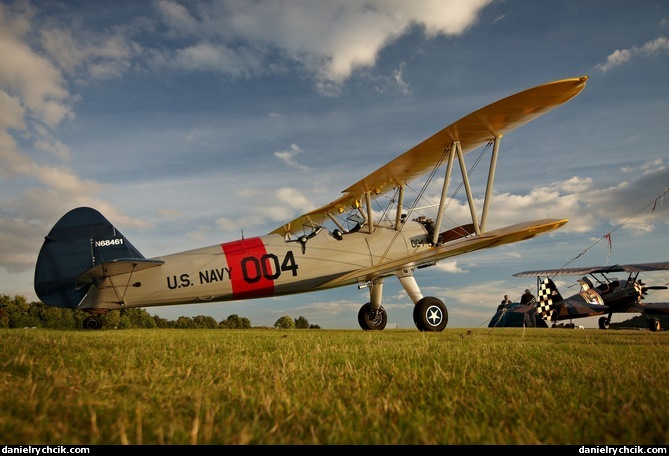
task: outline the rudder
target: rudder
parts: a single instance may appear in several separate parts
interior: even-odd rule
[[[47,236],[40,250],[36,264],[34,284],[37,296],[45,304],[54,307],[76,308],[87,293],[88,288],[76,289],[74,284],[78,276],[95,265],[120,258],[145,258],[98,210],[87,207],[79,207],[65,214],[53,227]]]
[[[553,321],[553,304],[563,301],[563,298],[559,292],[556,285],[551,278],[545,277],[539,286],[538,291],[538,295],[537,312],[542,319],[546,321]]]

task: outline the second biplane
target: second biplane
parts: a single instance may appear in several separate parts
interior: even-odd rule
[[[512,274],[516,277],[537,276],[537,300],[536,307],[515,309],[515,312],[529,312],[556,326],[558,321],[562,321],[601,315],[598,321],[599,329],[608,329],[613,314],[626,313],[639,313],[645,317],[651,331],[661,331],[660,316],[669,316],[669,302],[661,302],[651,303],[643,301],[649,290],[667,290],[667,285],[648,285],[638,278],[640,272],[665,271],[669,270],[669,262],[656,262],[606,266],[598,266],[526,271]],[[579,292],[565,298],[560,293],[552,278],[556,276],[578,276],[582,276],[577,282],[581,288]],[[629,273],[626,279],[615,278],[614,274],[621,272]],[[574,327],[574,323],[568,323],[568,327]]]
[[[382,288],[385,277],[396,276],[414,305],[413,320],[420,331],[443,331],[448,321],[447,308],[439,298],[422,295],[414,277],[414,271],[450,257],[529,239],[556,229],[567,223],[567,219],[541,219],[488,230],[487,224],[501,137],[518,127],[550,111],[578,95],[586,85],[587,75],[547,83],[504,98],[460,119],[344,190],[342,196],[330,203],[300,216],[265,235],[147,259],[97,210],[85,206],[71,210],[54,225],[44,240],[36,263],[35,288],[38,297],[47,305],[81,310],[90,314],[84,321],[85,328],[98,329],[102,323],[101,315],[117,309],[194,303],[227,301],[295,294],[357,284],[361,288],[369,288],[369,300],[358,312],[359,326],[365,330],[383,330],[389,318],[382,304]],[[410,197],[406,191],[408,184],[425,175],[433,176],[443,164],[445,168],[440,199],[433,218],[422,215],[416,207],[420,197]],[[463,155],[484,145],[491,151],[482,209],[479,216]],[[461,181],[471,218],[459,223],[446,213],[451,175],[457,159],[461,173]]]

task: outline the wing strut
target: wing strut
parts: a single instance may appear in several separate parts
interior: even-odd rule
[[[109,273],[105,263],[102,263],[102,268],[104,275],[108,278],[112,288],[117,298],[117,304],[125,307],[125,299],[124,299],[131,281],[134,272],[138,264],[134,263],[133,262],[131,270],[128,276],[127,283],[123,286],[117,287],[112,278],[113,275]],[[121,295],[118,288],[124,288]]]
[[[482,214],[481,225],[481,231],[485,233],[486,229],[489,203],[492,197],[492,191],[494,179],[495,174],[501,136],[495,136],[493,150],[491,158],[485,197],[484,202]]]
[[[346,232],[347,231],[343,226],[330,211],[326,213],[330,219],[342,232]]]
[[[437,214],[437,219],[435,225],[436,227],[434,231],[432,242],[433,245],[437,245],[440,235],[441,229],[441,225],[447,197],[448,187],[450,183],[450,178],[452,170],[454,155],[453,151],[456,144],[460,144],[458,142],[454,142],[448,157],[448,161],[445,174],[439,206]]]
[[[400,185],[399,189],[396,218],[395,229],[397,231],[401,230],[401,215],[403,211],[404,189],[404,185]]]
[[[365,191],[365,195],[367,210],[367,216],[368,230],[369,234],[373,234],[374,225],[373,221],[373,217],[371,201],[371,192],[370,191],[366,192]]]
[[[486,227],[490,202],[492,198],[492,192],[501,135],[495,137],[494,142],[494,146],[491,159],[481,221],[480,225],[478,222],[467,171],[460,142],[455,140],[452,144],[444,178],[444,182],[435,224],[436,228],[433,235],[432,244],[437,245],[439,241],[444,210],[446,203],[448,188],[452,171],[454,157],[457,153],[463,180],[463,184],[465,188],[473,226],[476,234],[479,235],[486,230]]]
[[[471,188],[468,177],[467,170],[464,160],[463,152],[459,141],[454,142],[455,149],[455,153],[457,153],[464,185],[466,190],[467,198],[469,206],[473,224],[477,235],[481,235],[481,228],[478,222],[473,199]]]

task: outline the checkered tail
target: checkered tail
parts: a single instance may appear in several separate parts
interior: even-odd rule
[[[551,307],[553,303],[552,296],[552,289],[551,285],[555,286],[550,278],[546,277],[541,283],[538,290],[538,300],[537,311],[545,321],[552,321],[552,316]]]

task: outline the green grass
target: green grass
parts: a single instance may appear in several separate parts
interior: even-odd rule
[[[367,331],[303,330],[124,330],[70,331],[15,329],[0,330],[0,444],[527,444],[632,444],[665,445],[669,443],[668,416],[669,390],[669,332],[500,328],[496,329],[448,329],[441,334],[405,330]]]

